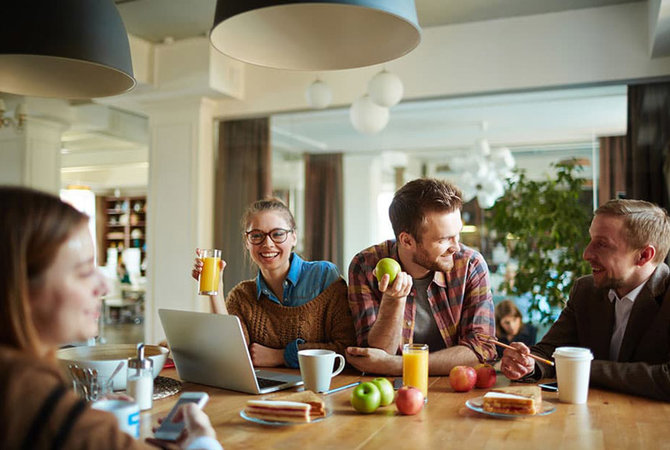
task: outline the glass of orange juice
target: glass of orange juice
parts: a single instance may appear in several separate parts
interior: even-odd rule
[[[403,385],[408,386],[412,386],[422,391],[425,401],[427,401],[429,368],[429,348],[427,344],[404,344],[402,353],[403,363]]]
[[[203,266],[199,281],[199,295],[217,295],[220,278],[220,272],[221,250],[215,249],[202,249],[200,255],[203,262]]]

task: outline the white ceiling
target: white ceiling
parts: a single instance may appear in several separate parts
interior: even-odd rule
[[[128,32],[151,42],[161,42],[168,37],[176,40],[194,36],[207,35],[212,25],[217,0],[115,0]],[[454,24],[540,14],[585,8],[606,6],[645,0],[415,0],[419,22],[422,27]]]
[[[527,148],[550,148],[553,143],[590,142],[594,135],[626,134],[626,91],[624,86],[590,87],[592,88],[480,96],[452,99],[439,99],[405,102],[392,108],[388,126],[377,135],[369,136],[355,132],[349,121],[347,108],[274,115],[272,119],[272,142],[278,150],[290,153],[315,152],[410,152],[415,156],[438,162],[448,154],[468,150],[479,138],[487,138],[492,146],[506,146],[518,151]],[[212,0],[115,0],[129,33],[152,42],[206,35],[211,27],[216,1]],[[425,27],[487,20],[629,3],[625,0],[416,0],[419,23]],[[98,158],[106,146],[120,158],[128,154],[129,146],[113,137],[100,135],[97,140],[89,134],[77,137],[77,131],[68,133],[70,151],[81,157],[88,150]],[[146,154],[146,142],[138,142],[136,148],[142,155]],[[135,156],[131,163],[138,163]]]

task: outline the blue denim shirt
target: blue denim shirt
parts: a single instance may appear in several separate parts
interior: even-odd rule
[[[290,267],[283,286],[283,302],[278,299],[268,286],[259,271],[256,279],[257,299],[263,294],[275,303],[290,307],[298,307],[308,302],[316,297],[340,277],[339,271],[333,263],[326,261],[305,261],[293,252],[290,257]],[[297,353],[299,344],[306,342],[299,338],[287,345],[284,352],[284,359],[287,366],[293,368],[299,368]]]

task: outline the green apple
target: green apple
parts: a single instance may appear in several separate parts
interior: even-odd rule
[[[401,270],[400,264],[395,260],[391,258],[382,258],[377,264],[375,268],[374,273],[379,282],[385,274],[389,274],[390,278],[389,281],[389,285],[393,283],[397,275]]]
[[[381,400],[381,393],[375,384],[371,382],[363,382],[354,388],[351,397],[351,404],[356,411],[363,413],[372,413],[380,406]]]
[[[380,406],[386,406],[391,404],[394,400],[395,394],[394,390],[393,385],[387,378],[379,377],[372,380],[371,382],[375,384],[379,390],[381,395],[381,401]]]

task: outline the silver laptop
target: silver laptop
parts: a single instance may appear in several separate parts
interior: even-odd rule
[[[158,313],[161,320],[178,374],[182,380],[237,391],[254,394],[263,394],[303,384],[301,376],[265,370],[255,370],[252,363],[238,316],[165,309],[159,309]]]

